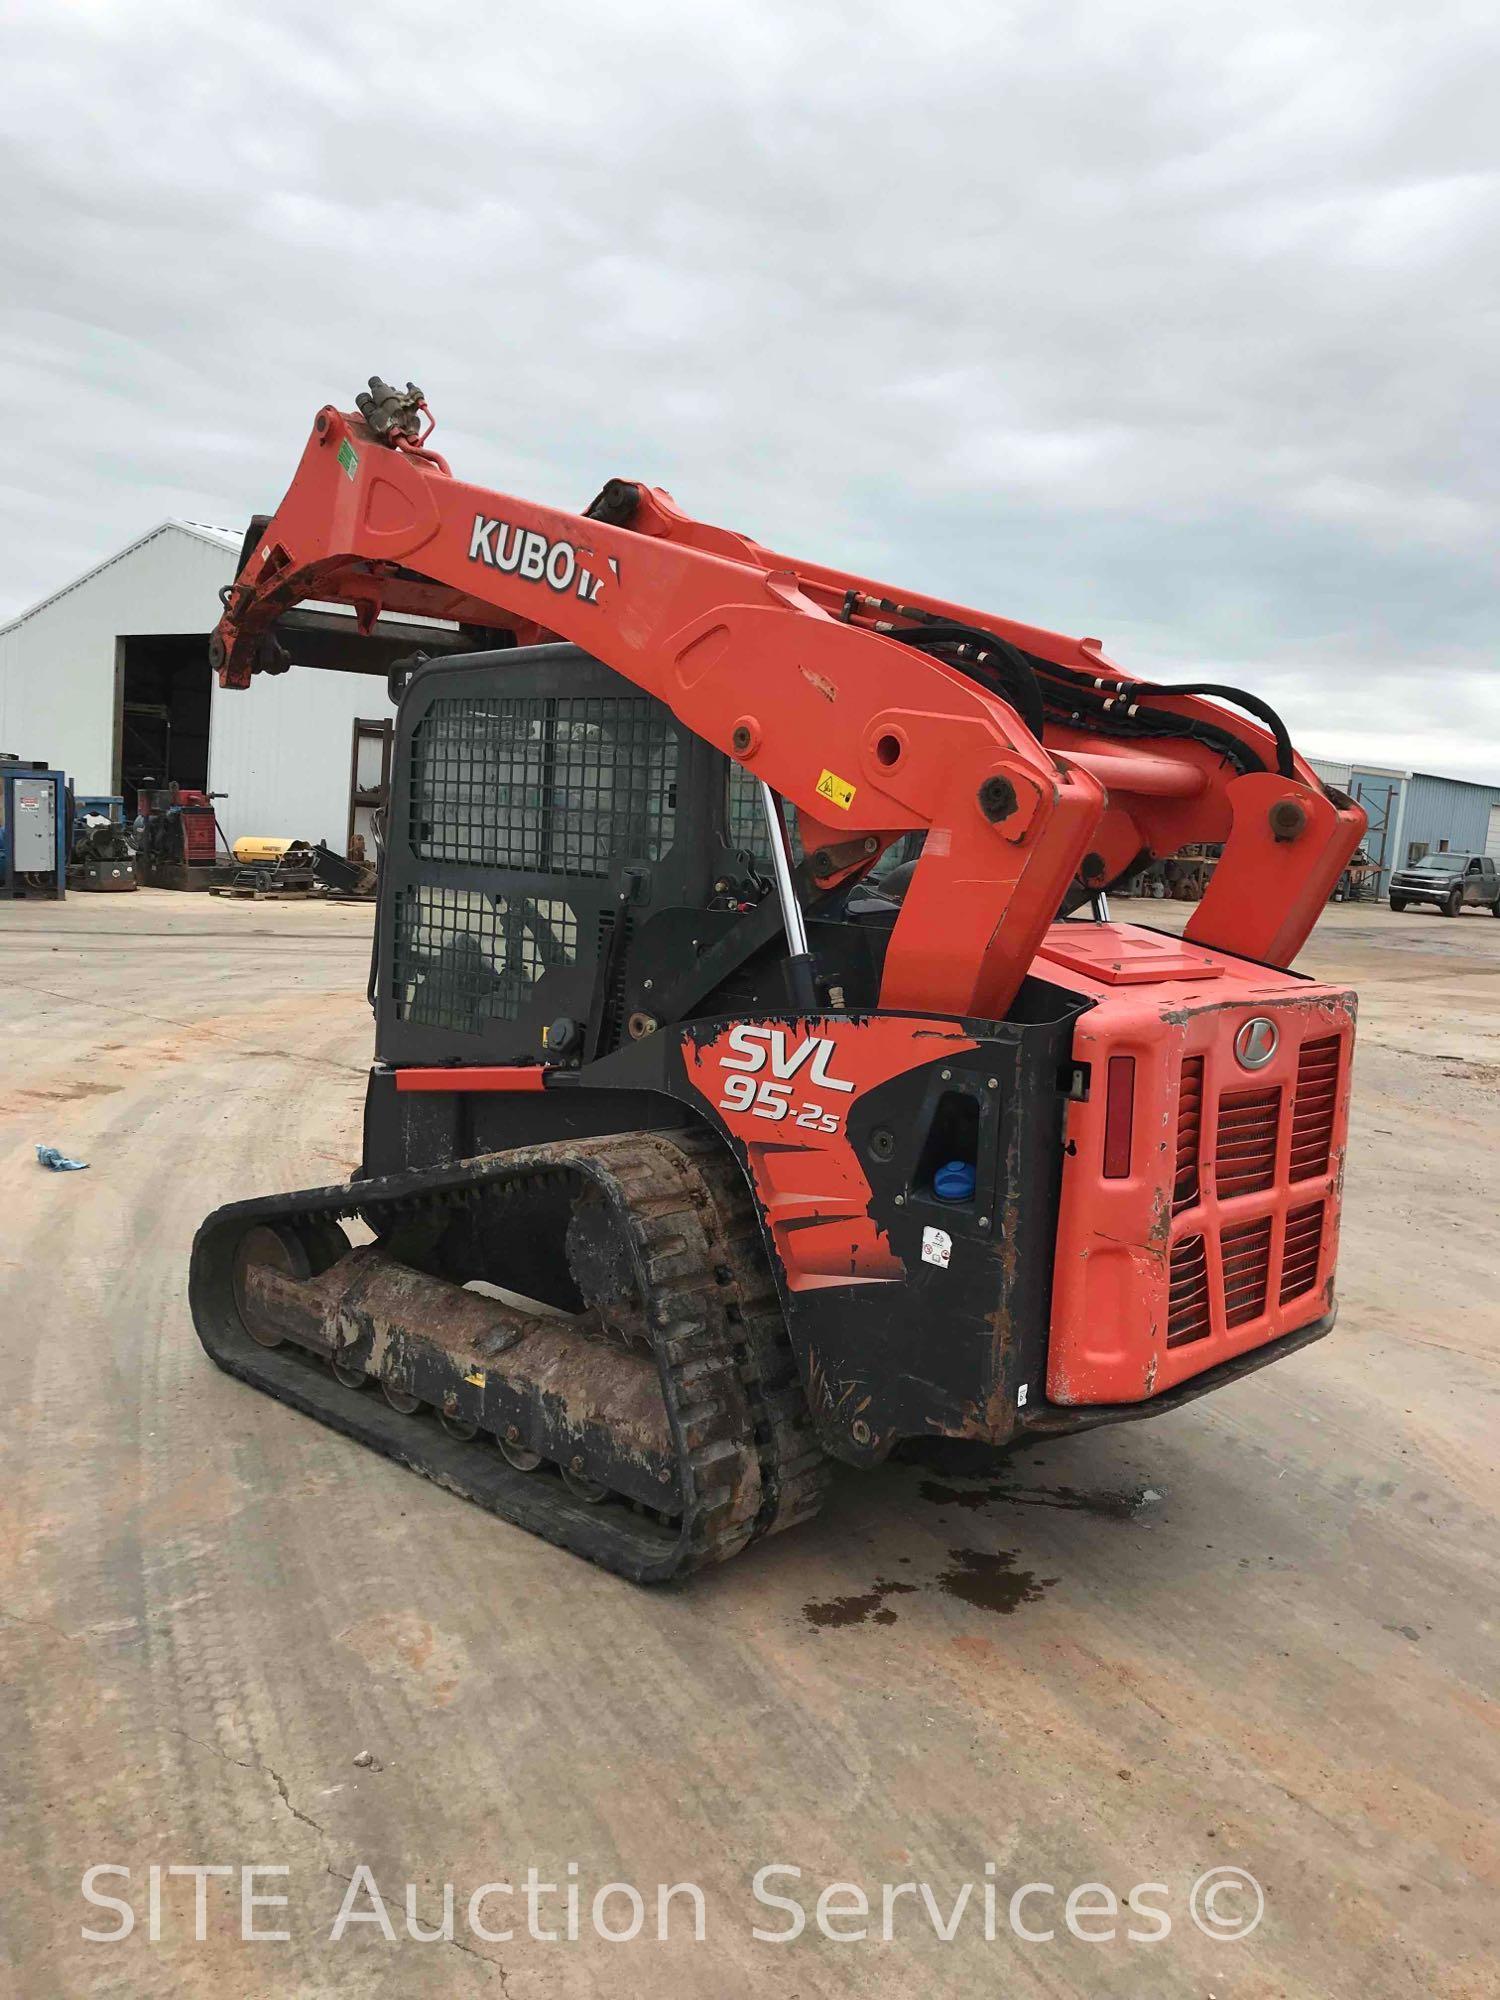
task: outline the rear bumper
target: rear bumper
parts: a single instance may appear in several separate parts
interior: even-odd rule
[[[1024,1435],[1056,1435],[1166,1414],[1214,1390],[1226,1386],[1320,1340],[1332,1331],[1337,1317],[1336,1306],[1309,1325],[1240,1354],[1143,1401],[1071,1407],[1043,1402],[1021,1412],[1021,1430]]]

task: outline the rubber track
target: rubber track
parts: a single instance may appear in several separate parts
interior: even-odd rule
[[[666,1582],[731,1557],[758,1535],[783,1524],[776,1483],[777,1439],[767,1435],[771,1409],[761,1357],[765,1341],[726,1310],[724,1227],[700,1165],[660,1135],[647,1133],[535,1147],[440,1168],[234,1203],[210,1214],[195,1237],[188,1292],[199,1339],[219,1367],[512,1522],[635,1582]],[[430,1412],[398,1413],[379,1396],[342,1387],[322,1362],[290,1344],[269,1350],[250,1340],[233,1305],[234,1249],[244,1230],[261,1223],[292,1224],[316,1235],[316,1225],[362,1218],[375,1232],[441,1204],[494,1197],[558,1173],[594,1182],[611,1206],[630,1247],[678,1460],[682,1511],[678,1526],[660,1526],[617,1502],[587,1505],[550,1475],[521,1473],[507,1463],[491,1438],[462,1441],[444,1432]]]
[[[679,1155],[701,1184],[709,1204],[709,1226],[720,1262],[716,1271],[731,1319],[739,1329],[737,1349],[741,1379],[754,1416],[763,1495],[753,1539],[781,1532],[817,1515],[830,1489],[832,1464],[819,1444],[766,1255],[759,1220],[744,1176],[718,1140],[705,1131],[660,1135],[660,1142]]]

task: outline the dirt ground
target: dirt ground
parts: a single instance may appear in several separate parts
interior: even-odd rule
[[[1333,908],[1301,964],[1359,987],[1363,1007],[1338,1330],[1329,1341],[1177,1415],[1028,1450],[988,1485],[941,1482],[911,1467],[843,1477],[822,1519],[675,1595],[639,1592],[523,1535],[215,1372],[195,1343],[184,1298],[189,1239],[203,1212],[228,1198],[339,1179],[357,1163],[370,913],[141,893],[0,906],[0,1829],[0,1982],[14,1995],[788,1995],[897,1991],[1018,1996],[1479,1996],[1500,1992],[1496,1596],[1500,922]],[[1190,1889],[1211,1869],[1249,1870],[1264,1891],[1264,1917],[1248,1937],[1209,1936],[1191,1917]],[[818,1893],[842,1881],[871,1899],[868,1938],[821,1934]],[[640,1939],[599,1937],[593,1899],[609,1883],[632,1885],[646,1908]],[[1199,1891],[1203,1920],[1237,1930],[1254,1904],[1246,1885]],[[286,1896],[249,1914],[290,1941],[241,1939],[245,1867],[249,1894]],[[406,1885],[421,1929],[440,1930],[447,1883],[456,1891],[453,1940],[407,1936]],[[89,1161],[86,1174],[42,1172],[37,1141]],[[826,1929],[858,1930],[847,1890],[824,1902]],[[600,1907],[606,1928],[628,1929],[632,1902],[619,1888]],[[205,1865],[201,1943],[184,1866]],[[1177,906],[1120,905],[1115,914],[1170,921]]]

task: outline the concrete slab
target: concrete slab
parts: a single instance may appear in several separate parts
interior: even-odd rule
[[[237,904],[144,891],[130,898],[0,906],[0,1716],[1,1936],[19,1994],[752,1994],[1475,1996],[1497,1991],[1496,1422],[1500,1152],[1500,923],[1331,909],[1303,966],[1357,983],[1364,997],[1339,1331],[1328,1343],[1174,1417],[1026,1451],[986,1488],[899,1468],[843,1478],[822,1520],[675,1595],[639,1593],[507,1528],[218,1374],[198,1350],[184,1304],[187,1247],[201,1214],[232,1196],[335,1180],[354,1166],[370,1024],[363,997],[372,916],[364,907]],[[1248,1869],[1264,1888],[1264,1920],[1241,1941],[1210,1938],[1189,1915],[1190,1886],[1217,1868]],[[819,1890],[853,1882],[875,1906],[868,1938],[837,1943],[818,1930]],[[612,1881],[644,1896],[644,1935],[632,1943],[599,1937],[591,1902]],[[284,1867],[249,1888],[289,1899],[251,1914],[289,1942],[241,1939],[243,1867]],[[197,1942],[192,1877],[161,1877],[159,1939],[150,1936],[151,1867],[211,1865]],[[1085,1892],[1069,1932],[1067,1893],[1089,1882],[1168,1915],[1170,1934]],[[658,1884],[701,1889],[705,1940],[681,1891],[656,1942]],[[87,1174],[47,1175],[33,1159],[38,1140],[89,1161]],[[453,1940],[407,1935],[406,1884],[421,1928],[436,1929],[454,1884]],[[858,1930],[847,1891],[825,1906],[827,1930]],[[1123,904],[1117,914],[1172,925],[1180,906]],[[628,1926],[631,1899],[617,1890],[600,1908],[607,1929]],[[528,1935],[527,1868],[558,1890],[542,1894]],[[1229,1926],[1250,1906],[1225,1889],[1215,1908]],[[568,1885],[579,1887],[579,1939],[566,1938]],[[882,1885],[892,1885],[891,1941],[880,1938]]]

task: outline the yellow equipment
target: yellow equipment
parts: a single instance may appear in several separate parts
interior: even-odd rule
[[[244,836],[234,841],[232,850],[235,861],[244,866],[286,864],[290,858],[294,865],[305,855],[308,859],[303,865],[310,863],[311,855],[310,845],[306,841],[264,836]]]

